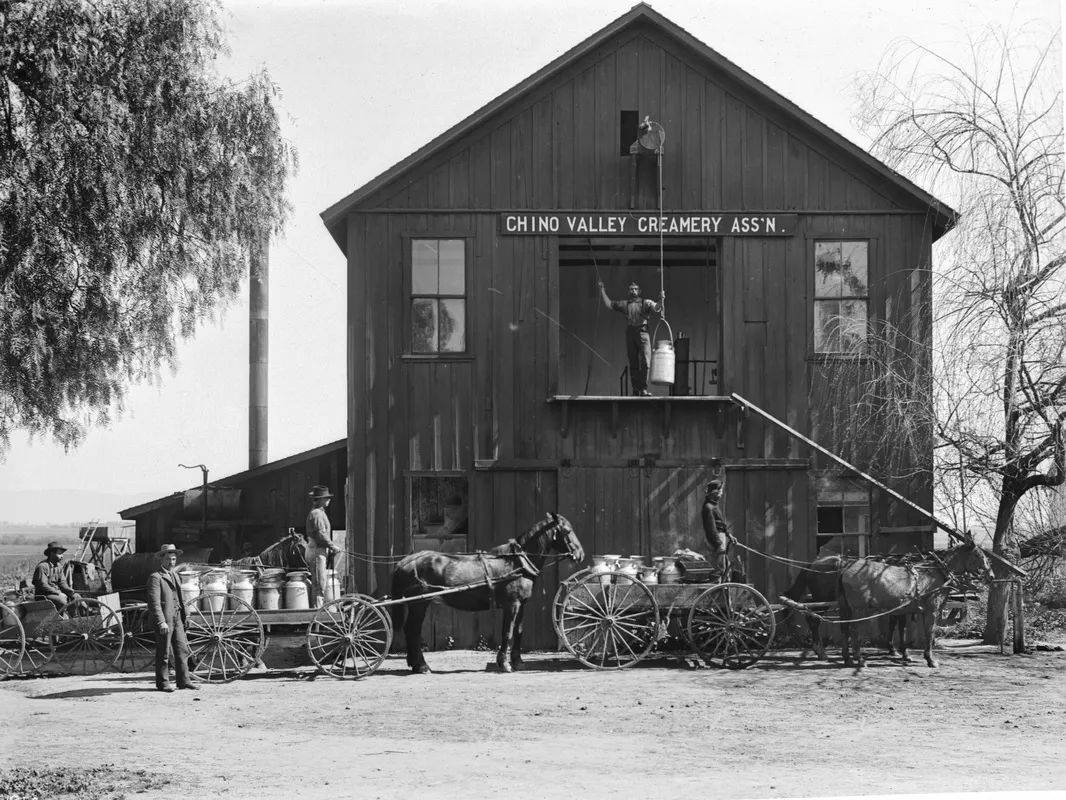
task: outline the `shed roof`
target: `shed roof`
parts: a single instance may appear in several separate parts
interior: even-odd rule
[[[910,196],[922,207],[930,209],[934,216],[934,240],[951,229],[959,217],[956,211],[897,172],[754,77],[642,1],[624,14],[507,91],[497,97],[410,155],[323,211],[320,216],[341,250],[346,250],[345,217],[363,201],[471,131],[498,111],[535,89],[615,35],[642,21],[653,25],[702,57],[746,88],[757,93],[782,111],[855,158]]]
[[[346,449],[348,439],[344,438],[336,441],[271,462],[261,466],[218,479],[209,481],[209,485],[237,484],[266,475],[281,469],[322,456],[332,451]],[[183,496],[183,490],[119,511],[120,518],[129,520],[174,502],[180,502]],[[198,489],[202,486],[198,484],[190,489]]]

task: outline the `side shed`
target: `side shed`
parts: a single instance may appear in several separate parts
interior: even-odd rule
[[[202,489],[199,485],[120,511],[120,518],[136,522],[135,550],[142,553],[157,550],[163,543],[174,543],[181,547],[209,547],[213,549],[212,560],[257,553],[286,534],[290,526],[302,531],[309,507],[307,493],[314,484],[329,486],[336,497],[327,510],[333,529],[344,529],[345,514],[344,489],[347,470],[347,439],[342,439],[249,470],[209,481],[207,520],[203,520]]]

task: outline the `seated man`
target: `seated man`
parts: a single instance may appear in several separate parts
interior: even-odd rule
[[[36,600],[46,599],[51,601],[58,610],[71,601],[77,601],[81,598],[67,583],[61,561],[61,555],[67,549],[55,541],[49,543],[44,552],[46,558],[37,565],[33,577],[33,584]]]
[[[711,549],[710,561],[720,572],[723,580],[729,580],[728,561],[728,551],[730,546],[735,540],[727,523],[719,507],[722,491],[722,481],[718,479],[712,479],[706,486],[706,496],[701,510],[702,522],[706,539]]]

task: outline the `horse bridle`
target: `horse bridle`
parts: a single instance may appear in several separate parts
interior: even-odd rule
[[[523,541],[512,540],[514,548],[525,552],[525,547],[529,540],[550,535],[551,539],[559,551],[565,549],[566,553],[547,560],[549,564],[568,558],[577,561],[576,553],[581,545],[573,529],[563,525],[558,514],[553,514],[551,521],[545,521],[544,525],[535,530],[532,536]]]

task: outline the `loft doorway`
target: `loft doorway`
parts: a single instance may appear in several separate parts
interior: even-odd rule
[[[625,299],[629,282],[637,281],[645,298],[658,300],[660,284],[659,240],[655,237],[629,237],[578,239],[560,237],[558,251],[559,299],[559,394],[611,396],[630,395],[623,314],[604,308],[597,285],[597,272],[602,279],[611,300]],[[676,382],[673,387],[651,386],[653,395],[718,395],[721,330],[721,305],[718,239],[698,237],[665,239],[663,255],[666,317],[673,332],[676,354]],[[654,333],[658,318],[649,321],[649,331]],[[657,335],[661,339],[667,336],[664,324]]]

